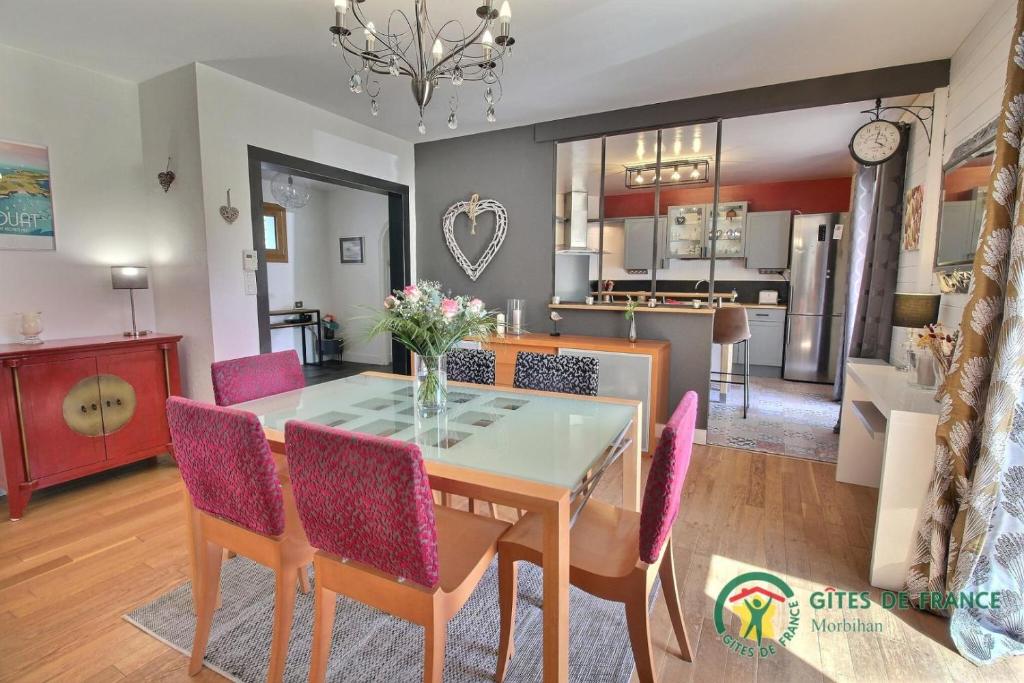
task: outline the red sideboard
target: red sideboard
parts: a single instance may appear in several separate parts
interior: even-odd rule
[[[163,405],[168,395],[181,394],[177,348],[180,335],[152,334],[138,338],[115,336],[48,341],[35,347],[17,344],[0,345],[0,452],[3,458],[3,476],[0,483],[7,492],[9,515],[12,520],[20,518],[33,491],[167,452],[170,439]]]

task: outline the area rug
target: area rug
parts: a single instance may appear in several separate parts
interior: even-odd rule
[[[272,571],[238,556],[224,564],[222,572],[222,607],[216,612],[206,656],[206,666],[235,682],[254,683],[265,681],[272,630],[274,583]],[[327,680],[357,683],[375,681],[422,681],[423,629],[351,600],[339,597]],[[572,587],[570,595],[569,681],[628,683],[634,666],[622,604],[602,601]],[[499,621],[497,566],[493,563],[465,606],[449,623],[444,678],[446,682],[486,683],[493,681],[498,645]],[[515,652],[506,679],[511,682],[535,682],[542,678],[542,571],[529,563],[520,563]],[[191,650],[195,624],[190,582],[184,584],[124,616],[129,622],[185,654]],[[298,594],[285,674],[285,681],[306,681],[308,677],[312,623],[313,594]]]
[[[742,386],[730,386],[727,403],[711,400],[707,440],[711,444],[835,463],[838,455],[838,435],[832,431],[839,415],[839,403],[832,400],[832,385],[827,385],[787,381],[775,378],[751,377],[748,417],[742,418]],[[712,391],[712,399],[717,399],[718,391]]]

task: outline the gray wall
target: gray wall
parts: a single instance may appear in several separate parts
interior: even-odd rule
[[[531,126],[419,144],[415,148],[417,251],[417,278],[439,281],[456,293],[477,295],[492,309],[504,310],[507,298],[527,299],[526,325],[531,331],[546,330],[547,313],[546,304],[553,291],[555,143],[535,143]],[[496,200],[506,208],[509,223],[506,239],[489,266],[475,283],[460,268],[448,250],[442,233],[441,222],[446,209],[457,201],[467,200],[472,193]],[[470,261],[475,263],[493,235],[492,214],[484,214],[478,221],[477,235],[471,236],[464,216],[455,224],[457,241]]]
[[[547,304],[554,288],[554,204],[555,148],[552,142],[536,143],[532,126],[419,144],[415,147],[417,234],[417,277],[436,280],[454,292],[479,296],[492,309],[504,310],[507,298],[527,299],[527,328],[534,332],[550,332]],[[669,398],[672,408],[690,388],[698,392],[700,399],[697,427],[706,428],[711,346],[711,316],[648,314],[637,314],[639,337],[668,340],[672,343]],[[441,219],[449,206],[474,194],[500,201],[508,212],[509,225],[506,240],[488,268],[475,283],[466,276],[447,249],[441,229]],[[628,331],[622,313],[562,311],[565,319],[559,328],[567,334],[624,337]],[[487,216],[478,220],[477,235],[472,236],[462,219],[456,225],[457,241],[471,262],[482,253],[493,233],[493,221]]]

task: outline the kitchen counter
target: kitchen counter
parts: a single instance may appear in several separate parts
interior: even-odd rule
[[[656,313],[702,315],[713,314],[714,309],[707,307],[695,308],[691,305],[681,304],[659,304],[653,309],[644,304],[640,304],[634,309],[636,313]],[[596,303],[590,305],[579,303],[548,304],[549,309],[565,310],[608,311],[625,312],[625,304],[609,303]],[[727,301],[723,306],[740,306],[750,309],[763,309],[786,310],[786,304],[731,303]]]
[[[583,349],[631,353],[658,353],[667,352],[670,348],[670,341],[639,339],[635,342],[631,342],[627,339],[618,337],[600,337],[566,334],[555,337],[549,334],[535,333],[525,333],[520,335],[505,334],[492,336],[483,341],[488,345],[504,345],[530,347],[570,347]]]

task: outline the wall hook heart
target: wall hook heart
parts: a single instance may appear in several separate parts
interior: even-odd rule
[[[442,225],[446,243],[456,261],[474,283],[492,260],[501,246],[507,234],[508,218],[506,209],[496,200],[486,199],[480,200],[478,195],[473,194],[470,201],[460,201],[450,207],[444,215]],[[487,211],[495,213],[495,229],[493,237],[484,252],[475,264],[470,262],[458,244],[454,235],[455,220],[459,214],[466,213],[471,221],[471,234],[475,234],[476,216]]]
[[[219,207],[219,211],[222,218],[229,224],[233,224],[239,216],[239,210],[231,205],[230,188],[227,191],[227,204]]]
[[[171,157],[168,157],[167,167],[165,171],[158,173],[158,182],[166,194],[174,181],[176,177],[174,172],[170,170],[171,161]]]

